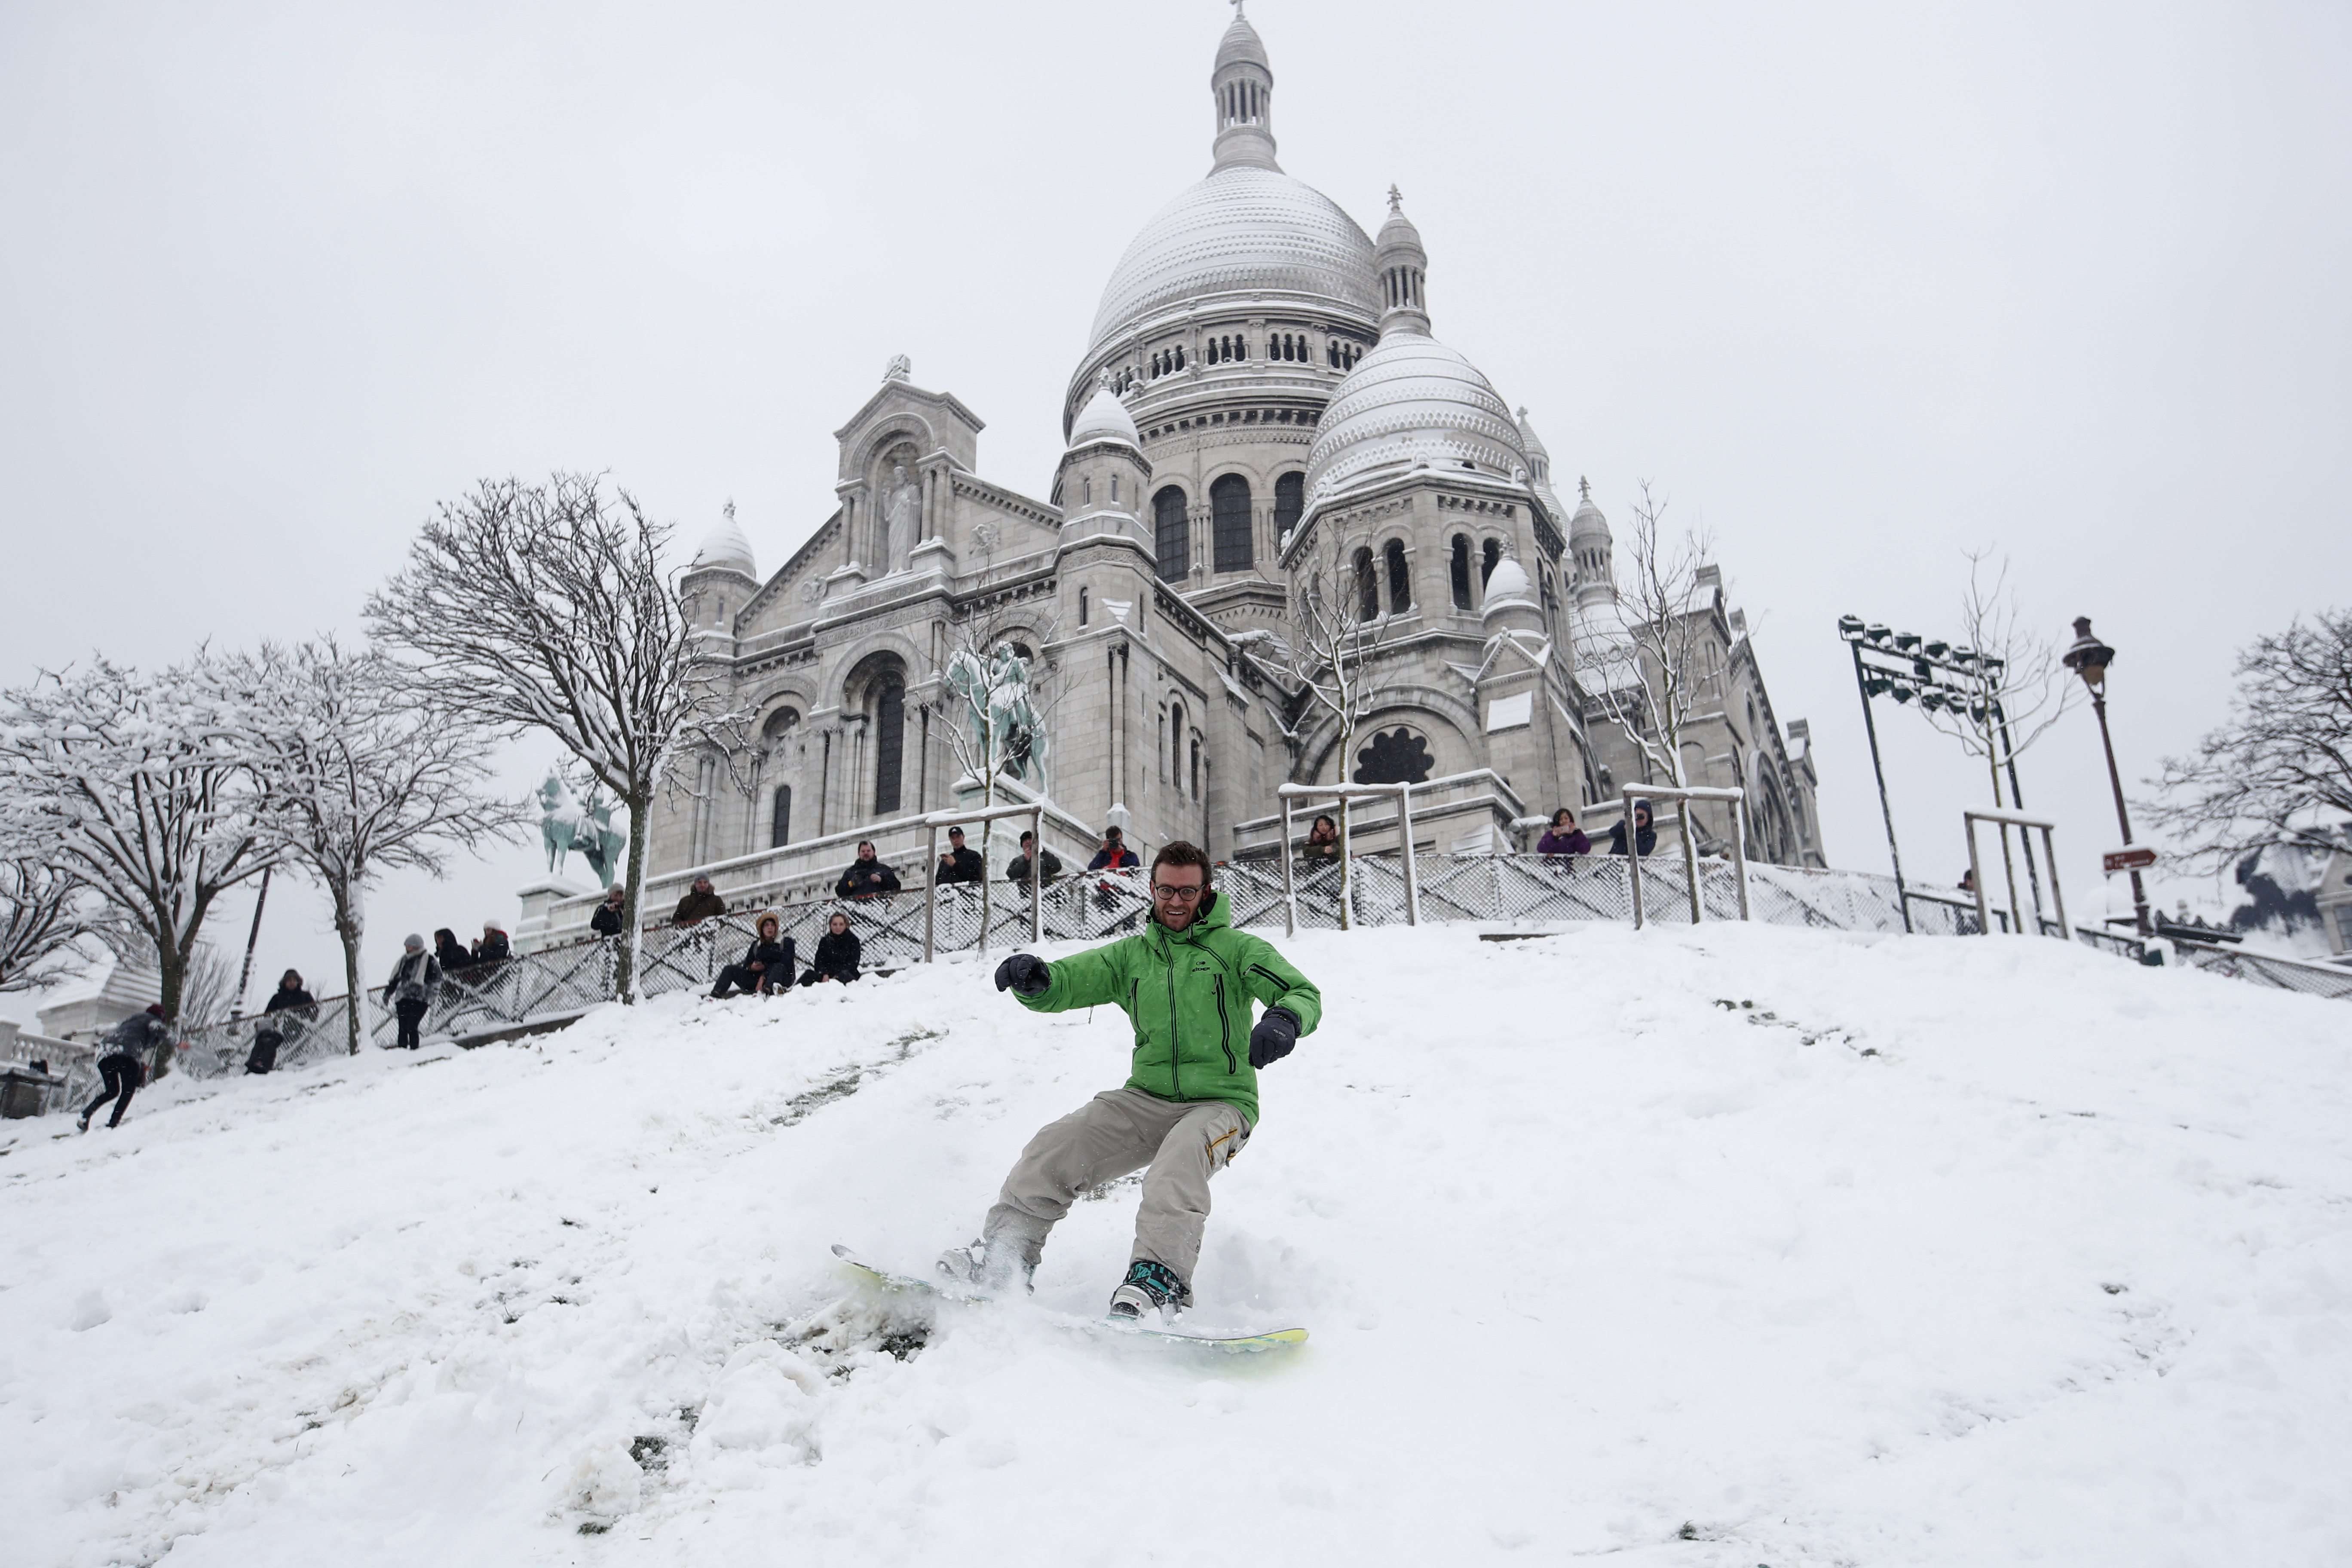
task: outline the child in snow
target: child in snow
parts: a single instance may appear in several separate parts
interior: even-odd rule
[[[850,931],[847,915],[837,911],[829,917],[827,934],[820,939],[812,967],[801,975],[801,984],[812,984],[825,981],[850,983],[857,980],[863,950],[859,938]]]
[[[1051,963],[1024,952],[1003,960],[994,976],[998,990],[1013,989],[1024,1005],[1042,1013],[1114,1004],[1129,1013],[1136,1036],[1130,1079],[1039,1131],[1024,1149],[986,1218],[982,1241],[941,1255],[939,1268],[952,1278],[998,1290],[1034,1276],[1045,1238],[1080,1191],[1147,1167],[1129,1268],[1109,1301],[1112,1315],[1137,1319],[1152,1308],[1167,1318],[1191,1300],[1189,1286],[1210,1205],[1208,1181],[1245,1146],[1257,1119],[1256,1071],[1283,1057],[1320,1021],[1320,991],[1262,938],[1233,930],[1229,911],[1209,884],[1212,867],[1200,848],[1178,840],[1160,848],[1150,871],[1151,917],[1144,931]],[[1251,1027],[1251,999],[1266,1008]]]

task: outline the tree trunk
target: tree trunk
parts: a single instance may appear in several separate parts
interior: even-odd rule
[[[636,1001],[635,983],[641,957],[646,841],[650,823],[652,790],[646,788],[625,795],[631,823],[624,912],[625,929],[616,956],[614,984],[616,998],[626,1006]]]
[[[2017,875],[2011,845],[2009,824],[1998,824],[2004,868],[2012,918],[2012,930],[2021,934],[2040,935],[2038,904],[2033,913],[2032,929],[2028,928],[2027,918],[2020,898]],[[1986,751],[1994,806],[2000,809],[2003,804],[1999,760],[1989,742]],[[2028,829],[2019,828],[2021,839]]]
[[[175,931],[170,938],[157,943],[157,952],[160,1000],[165,1020],[176,1032],[187,967],[186,949],[177,943]],[[166,1042],[154,1047],[149,1071],[150,1079],[160,1079],[171,1070],[173,1047]]]
[[[331,886],[336,930],[341,942],[346,979],[347,1056],[359,1055],[361,1037],[361,1021],[363,998],[360,978],[360,951],[363,920],[354,906],[352,890],[339,881]]]
[[[1342,792],[1339,805],[1339,930],[1349,931],[1353,929],[1351,813],[1352,799]],[[1340,739],[1338,784],[1343,792],[1347,782],[1347,764],[1353,752],[1353,726],[1343,728]]]

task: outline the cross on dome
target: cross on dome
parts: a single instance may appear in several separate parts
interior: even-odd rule
[[[1589,479],[1580,475],[1580,500],[1590,501],[1590,488]]]
[[[1388,190],[1387,195],[1391,213],[1401,213],[1402,195],[1399,186],[1392,183]]]

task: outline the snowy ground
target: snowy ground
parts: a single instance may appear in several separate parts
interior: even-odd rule
[[[2144,970],[2057,942],[1866,938],[1714,925],[1486,944],[1462,928],[1305,937],[1290,949],[1327,991],[1325,1026],[1265,1077],[1265,1122],[1217,1192],[1198,1289],[1204,1321],[1314,1331],[1299,1352],[1230,1359],[1073,1333],[1019,1308],[943,1308],[929,1325],[853,1287],[825,1253],[835,1239],[911,1268],[971,1234],[1001,1173],[1033,1128],[1122,1077],[1129,1031],[1115,1012],[1033,1019],[966,964],[766,1003],[666,1000],[520,1046],[365,1058],[321,1071],[144,1096],[121,1132],[76,1138],[60,1118],[0,1129],[0,1554],[13,1564],[743,1564],[1559,1562],[1591,1553],[1632,1565],[2323,1564],[2351,1561],[2352,1009],[2188,973]],[[1080,1205],[1047,1251],[1040,1298],[1091,1314],[1121,1271],[1132,1186]]]

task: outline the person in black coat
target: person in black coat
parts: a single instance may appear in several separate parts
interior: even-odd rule
[[[940,885],[966,882],[979,883],[984,880],[984,864],[979,853],[966,847],[964,831],[960,827],[953,827],[949,834],[950,847],[941,856],[935,880]]]
[[[475,961],[471,952],[457,939],[451,928],[438,928],[435,932],[434,954],[436,965],[446,976],[471,967]]]
[[[1656,831],[1653,825],[1650,806],[1647,801],[1637,801],[1633,805],[1634,840],[1640,857],[1648,857],[1654,852],[1656,840]],[[1611,829],[1608,853],[1616,856],[1626,855],[1626,829],[1622,817]]]
[[[835,894],[839,898],[861,900],[898,893],[901,888],[899,879],[892,868],[879,861],[872,841],[861,841],[857,847],[856,858],[837,881]]]
[[[84,1110],[78,1121],[79,1131],[86,1132],[95,1113],[110,1100],[116,1101],[107,1126],[118,1127],[135,1091],[146,1082],[145,1052],[172,1040],[172,1029],[163,1017],[162,1005],[154,1003],[143,1012],[122,1020],[107,1036],[97,1063],[103,1085],[100,1095]]]
[[[483,936],[473,944],[472,962],[478,966],[502,963],[511,955],[508,936],[495,921],[485,922]]]
[[[590,923],[593,933],[598,936],[616,936],[621,935],[625,891],[619,884],[608,889],[605,900],[592,912]]]
[[[1036,848],[1034,831],[1024,831],[1020,837],[1021,854],[1007,864],[1007,880],[1026,886],[1032,879],[1033,859],[1041,868],[1045,883],[1050,887],[1062,874],[1064,866],[1049,847],[1041,852]]]
[[[403,952],[383,992],[384,1004],[394,1010],[396,1020],[395,1048],[420,1049],[422,1023],[445,977],[437,960],[425,950],[422,936],[412,933],[404,940]]]
[[[772,911],[762,913],[756,922],[756,935],[740,963],[723,967],[711,994],[714,998],[726,998],[737,989],[771,994],[790,989],[793,983],[793,970],[796,960],[795,945],[791,938],[779,939],[780,917]]]
[[[858,978],[862,947],[859,938],[850,931],[847,915],[836,912],[830,917],[827,933],[820,940],[812,967],[801,975],[801,984],[811,984],[821,981],[853,982]]]
[[[270,1016],[293,1008],[309,1010],[296,1016],[299,1021],[315,1017],[315,1000],[303,985],[302,977],[291,968],[283,974],[279,988],[272,994],[265,1007],[265,1021],[254,1033],[253,1044],[245,1070],[248,1074],[267,1074],[274,1069],[278,1051],[284,1043],[284,1030],[277,1025],[283,1023],[299,1029],[300,1023],[291,1020],[276,1020]]]

